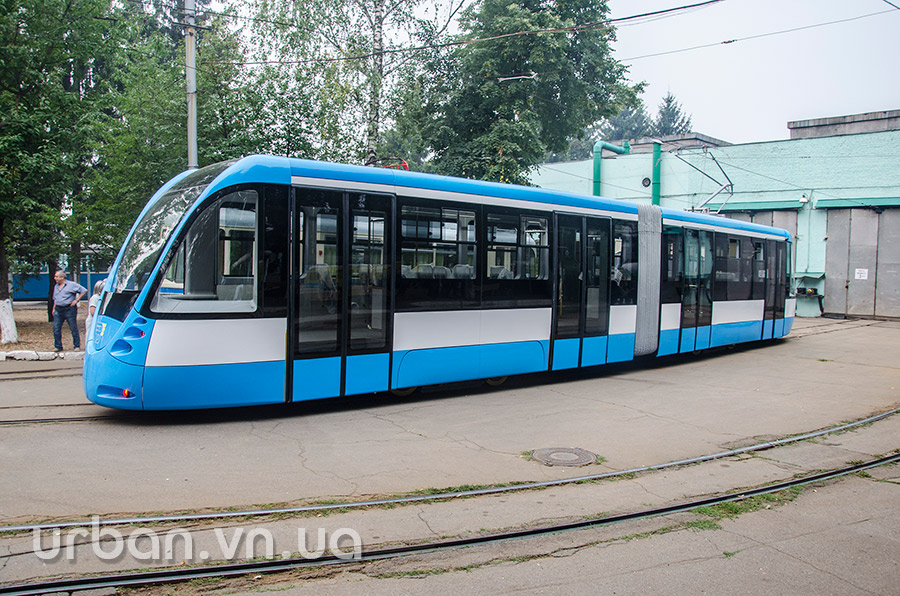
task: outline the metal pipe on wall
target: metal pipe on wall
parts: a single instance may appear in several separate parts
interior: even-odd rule
[[[597,141],[593,148],[593,196],[601,196],[601,161],[603,148],[621,155],[626,154],[630,154],[631,149],[628,141],[624,142],[622,147],[620,147],[604,141]]]

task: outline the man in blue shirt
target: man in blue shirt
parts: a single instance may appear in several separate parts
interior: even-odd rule
[[[53,332],[56,351],[63,351],[61,332],[63,321],[67,322],[71,331],[75,350],[80,350],[80,335],[77,323],[77,308],[79,302],[88,290],[76,282],[68,281],[65,272],[60,270],[55,273],[54,278],[57,284],[53,289],[53,303],[51,311],[53,315]]]

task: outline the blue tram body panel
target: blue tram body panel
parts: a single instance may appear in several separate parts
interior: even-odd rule
[[[593,337],[587,337],[583,339],[582,347],[581,364],[584,367],[602,365],[607,363],[607,355],[609,340],[609,336],[595,336]]]
[[[540,189],[384,169],[275,157],[254,156],[178,175],[156,192],[141,213],[111,269],[94,329],[85,344],[84,385],[89,399],[101,405],[123,409],[168,410],[256,405],[336,397],[427,385],[631,361],[638,350],[648,355],[646,316],[646,294],[631,302],[604,303],[609,327],[599,335],[590,334],[582,310],[579,337],[556,338],[557,296],[540,307],[517,308],[503,303],[433,311],[393,309],[393,293],[400,277],[389,280],[379,301],[386,313],[383,348],[354,353],[348,347],[348,324],[359,295],[349,294],[367,269],[343,273],[350,284],[343,308],[349,308],[332,332],[343,346],[320,357],[293,357],[297,321],[308,311],[292,310],[286,315],[262,313],[256,301],[252,311],[202,310],[185,281],[166,284],[180,243],[196,230],[207,204],[231,193],[237,197],[219,211],[217,249],[218,280],[204,300],[234,302],[262,291],[270,249],[260,241],[272,226],[270,219],[257,221],[264,197],[255,198],[250,211],[239,211],[245,188],[322,189],[322,193],[354,193],[350,208],[362,209],[368,193],[393,199],[383,205],[398,205],[400,201],[441,201],[469,205],[483,226],[490,208],[544,213],[547,221],[556,222],[555,215],[633,222],[643,217],[635,204]],[[696,321],[682,321],[682,304],[659,304],[658,342],[649,355],[661,356],[786,336],[793,325],[795,303],[788,297],[782,310],[763,300],[714,302]],[[708,215],[656,208],[666,226],[701,229],[790,244],[790,235],[783,230]],[[326,255],[321,247],[305,251],[295,229],[293,259],[319,257],[336,271],[351,266],[336,259],[347,247]],[[553,281],[557,247],[553,229],[546,228],[544,265],[548,284]],[[240,261],[223,254],[250,245],[253,266],[242,271]],[[286,230],[317,216],[301,211],[299,190],[296,210]],[[385,268],[398,277],[401,247],[395,246]],[[405,238],[400,218],[391,222],[392,242]],[[331,226],[319,232],[341,239],[348,228]],[[476,246],[476,266],[485,268],[487,247]],[[166,235],[145,246],[148,235],[163,231]],[[252,215],[251,227],[241,228],[241,215]],[[241,244],[245,230],[252,230],[252,244]],[[296,283],[297,271],[276,273]],[[167,214],[168,200],[178,203],[180,209]],[[157,217],[152,227],[140,229],[143,221]],[[135,270],[135,258],[151,258]],[[143,249],[125,256],[132,243]],[[350,222],[351,237],[357,232],[356,220]],[[519,253],[532,247],[520,240]],[[251,278],[253,286],[243,283],[241,275]]]
[[[340,357],[297,360],[293,362],[293,401],[301,401],[336,397],[340,395],[340,385],[341,361]]]
[[[581,338],[571,338],[569,339],[563,339],[554,341],[553,364],[552,370],[562,370],[576,368],[578,365],[578,360],[581,344]]]
[[[144,378],[145,410],[170,410],[219,407],[233,407],[282,403],[284,399],[284,361],[208,365],[146,367]]]

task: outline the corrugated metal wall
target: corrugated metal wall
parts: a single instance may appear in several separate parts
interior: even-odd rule
[[[828,211],[827,231],[824,310],[826,314],[900,317],[900,240],[897,235],[900,230],[900,209],[886,209],[881,213],[873,209],[832,209]]]

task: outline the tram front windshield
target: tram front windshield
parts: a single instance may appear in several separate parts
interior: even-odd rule
[[[142,215],[122,253],[121,259],[115,274],[112,294],[108,295],[101,309],[101,313],[122,320],[142,289],[151,282],[150,276],[170,235],[202,192],[217,176],[234,162],[230,161],[208,166],[189,174],[165,193]]]

